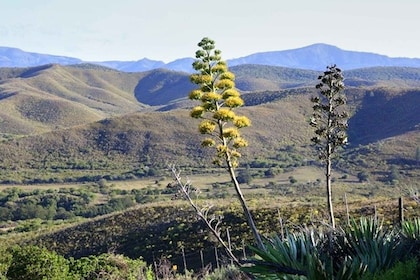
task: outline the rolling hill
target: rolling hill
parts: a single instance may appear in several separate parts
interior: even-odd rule
[[[123,74],[112,69],[95,66],[85,65],[70,66],[66,67],[58,65],[45,65],[43,66],[21,69],[3,69],[1,76],[0,93],[0,101],[2,108],[0,114],[3,124],[0,128],[0,133],[17,134],[25,135],[49,131],[53,129],[65,128],[97,121],[107,117],[138,111],[147,106],[138,102],[133,94],[135,88],[139,80],[145,74]]]
[[[28,135],[90,123],[103,119],[144,110],[151,111],[155,110],[166,111],[178,108],[188,108],[193,104],[185,97],[193,88],[187,73],[161,69],[138,73],[125,73],[101,66],[86,64],[67,66],[53,64],[27,68],[0,68],[0,103],[2,107],[0,117],[3,121],[0,127],[0,134]],[[313,88],[320,72],[272,66],[252,65],[241,65],[230,68],[235,73],[237,87],[244,93],[254,93],[246,97],[248,105],[269,102],[276,96],[275,92],[287,90],[303,91],[302,88]],[[420,87],[420,69],[404,67],[377,67],[345,71],[346,84],[350,88],[360,88],[369,89],[382,87],[398,89]]]
[[[80,179],[104,175],[113,177],[135,176],[136,169],[146,166],[164,167],[170,161],[198,167],[208,162],[208,151],[200,148],[196,133],[197,122],[188,116],[188,110],[194,103],[186,98],[189,91],[193,88],[186,73],[160,69],[137,73],[125,73],[101,66],[88,64],[80,64],[71,66],[49,65],[27,68],[0,68],[0,105],[2,105],[0,131],[3,140],[0,144],[0,168],[0,180],[11,180],[10,176],[17,176],[19,181],[37,178],[42,181],[52,178],[68,180],[71,173]],[[303,160],[313,158],[309,140],[313,132],[307,122],[311,112],[309,97],[315,93],[314,86],[320,73],[316,71],[257,65],[241,65],[230,68],[237,76],[237,84],[247,105],[240,110],[252,119],[253,126],[243,130],[251,146],[244,155],[250,162],[256,158],[276,158],[286,146],[293,146],[295,155]],[[381,143],[390,154],[383,154],[384,158],[413,158],[419,138],[420,68],[398,67],[376,67],[345,71],[346,93],[351,114],[349,136],[351,147]],[[66,170],[67,174],[53,174],[53,170]],[[20,170],[20,175],[9,173],[10,168]]]

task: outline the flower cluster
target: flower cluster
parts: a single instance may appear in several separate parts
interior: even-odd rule
[[[233,73],[229,71],[226,62],[222,61],[220,50],[215,49],[214,41],[208,38],[204,38],[198,45],[201,49],[196,52],[196,60],[193,64],[193,68],[198,72],[190,76],[191,82],[199,86],[199,88],[192,90],[189,95],[190,100],[197,100],[202,103],[198,106],[194,107],[190,112],[190,116],[194,118],[202,118],[203,120],[199,125],[199,133],[211,136],[202,141],[202,146],[207,147],[216,146],[216,158],[213,163],[221,164],[225,159],[225,163],[230,164],[235,168],[237,165],[237,159],[242,155],[236,150],[248,146],[247,141],[241,137],[239,130],[241,128],[250,126],[252,122],[245,116],[237,116],[233,109],[243,106],[244,102],[235,86],[235,77]]]

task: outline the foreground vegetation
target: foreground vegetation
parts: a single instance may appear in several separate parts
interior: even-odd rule
[[[417,279],[420,272],[419,262],[420,258],[420,219],[418,218],[411,222],[402,223],[402,229],[393,229],[385,228],[376,220],[362,217],[359,221],[352,220],[349,225],[339,230],[305,229],[296,233],[287,233],[284,237],[276,236],[268,239],[266,243],[266,250],[252,249],[260,257],[250,262],[254,265],[243,269],[262,279]]]
[[[242,270],[263,279],[416,279],[420,270],[420,218],[411,218],[399,227],[386,225],[376,218],[363,218],[351,220],[350,225],[343,224],[336,231],[319,224],[291,227],[288,223],[272,234],[266,234],[265,244],[267,249],[263,250],[253,247],[243,255],[241,244],[236,238],[232,242],[238,256],[245,265]],[[62,247],[71,239],[61,240],[59,235],[54,234],[50,242],[36,245],[22,244],[9,247],[1,246],[0,269],[0,279],[58,279],[249,279],[245,274],[229,266],[229,259],[223,259],[224,253],[220,251],[219,260],[224,269],[216,269],[220,262],[209,262],[204,265],[199,263],[194,265],[194,258],[197,262],[199,254],[191,255],[190,250],[195,242],[206,239],[207,234],[189,242],[189,238],[195,237],[196,224],[188,225],[178,218],[178,223],[168,228],[170,241],[177,242],[179,258],[174,258],[169,255],[156,256],[147,263],[140,257],[128,257],[115,253],[99,252],[75,258],[59,252],[59,248],[45,249],[58,241]],[[74,235],[73,240],[87,244],[98,238],[103,238],[104,244],[109,241],[112,235],[118,239],[115,229],[116,223],[124,217],[118,216],[106,226],[95,223],[91,229],[85,228],[83,232],[95,230],[98,226],[103,228],[102,235],[109,229],[114,233],[107,236],[95,235],[90,242],[76,237],[81,231],[73,232],[75,228],[67,230]],[[244,233],[233,230],[241,224],[234,224],[238,217],[228,217],[226,225],[232,226],[232,236]],[[144,232],[136,232],[136,239],[148,234]],[[149,246],[145,252],[155,251],[159,248]],[[187,259],[182,260],[181,253],[185,248]],[[157,242],[168,244],[169,239],[163,239]],[[264,216],[256,215],[260,219],[269,215],[261,211]],[[154,236],[150,236],[150,240],[158,238],[158,233]],[[208,252],[202,255],[208,260],[209,256]],[[67,244],[69,249],[77,243]],[[133,238],[128,246],[134,245]],[[158,231],[166,231],[161,226]],[[118,251],[118,247],[113,247],[113,251]],[[137,252],[138,247],[132,251]],[[181,225],[179,229],[173,229]]]

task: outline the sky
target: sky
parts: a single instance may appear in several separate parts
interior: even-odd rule
[[[194,57],[198,42],[205,36],[215,40],[217,48],[221,50],[223,59],[232,59],[260,52],[286,50],[304,47],[316,43],[325,43],[347,50],[369,52],[395,57],[413,57],[420,58],[420,0],[257,0],[111,0],[2,0],[0,8],[0,46],[18,48],[28,52],[32,52],[73,57],[88,61],[108,61],[113,60],[134,61],[146,58],[167,62],[186,57]]]

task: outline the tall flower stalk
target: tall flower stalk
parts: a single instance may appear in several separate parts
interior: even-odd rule
[[[200,48],[196,53],[196,59],[192,66],[197,72],[190,76],[190,81],[199,87],[190,92],[189,99],[200,101],[200,105],[193,108],[190,113],[191,117],[201,119],[199,126],[199,132],[207,137],[200,143],[205,147],[215,147],[216,153],[213,162],[215,165],[226,167],[227,169],[246,218],[251,229],[257,245],[261,250],[264,246],[244,197],[236,176],[235,170],[238,165],[238,160],[241,156],[239,150],[244,147],[248,146],[248,142],[242,137],[239,130],[244,127],[250,126],[252,122],[245,116],[240,116],[235,113],[234,109],[243,106],[244,102],[235,86],[235,77],[233,73],[229,71],[226,62],[221,59],[221,51],[215,48],[215,42],[208,38],[203,38],[198,45]]]
[[[315,128],[315,132],[316,136],[311,139],[317,149],[319,158],[325,165],[326,187],[326,192],[329,216],[330,220],[330,225],[335,229],[335,223],[332,199],[331,177],[332,167],[332,158],[336,155],[337,149],[347,143],[347,130],[348,126],[347,122],[349,115],[345,110],[346,100],[344,93],[344,78],[341,70],[335,65],[328,66],[326,71],[318,77],[319,83],[315,86],[319,91],[319,95],[311,98],[313,105],[313,114],[310,123],[311,126]]]

